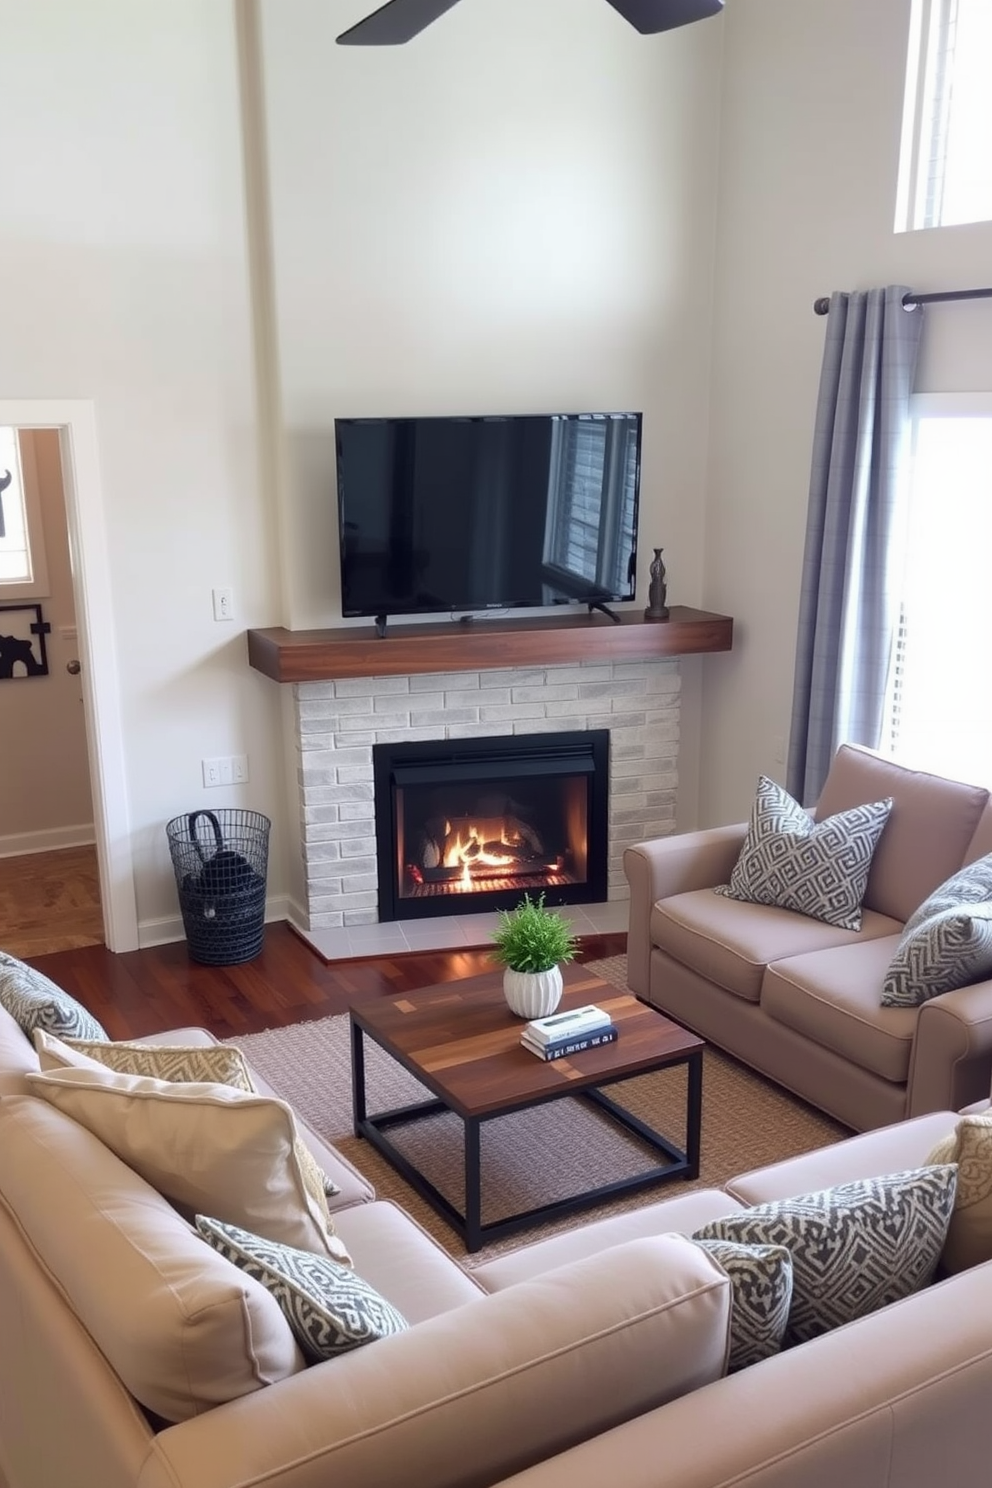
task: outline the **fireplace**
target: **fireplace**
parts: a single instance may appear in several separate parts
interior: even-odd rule
[[[380,922],[509,908],[519,903],[524,893],[543,894],[548,905],[602,902],[607,898],[609,729],[373,745],[373,763],[379,918]]]

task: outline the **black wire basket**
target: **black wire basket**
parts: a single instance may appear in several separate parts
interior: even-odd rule
[[[264,938],[267,863],[270,822],[266,816],[248,809],[199,810],[170,820],[166,829],[189,952],[195,962],[210,965],[232,965],[251,960],[260,953]]]

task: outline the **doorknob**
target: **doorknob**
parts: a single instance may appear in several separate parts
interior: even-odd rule
[[[67,662],[66,667],[67,672],[72,675],[78,675],[81,670],[81,665],[79,659],[73,659]]]

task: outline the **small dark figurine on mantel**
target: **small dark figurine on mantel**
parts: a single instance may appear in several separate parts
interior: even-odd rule
[[[654,557],[650,566],[649,606],[644,610],[644,620],[649,621],[667,621],[671,616],[666,602],[667,596],[666,569],[662,557],[663,548],[657,547],[654,551]]]

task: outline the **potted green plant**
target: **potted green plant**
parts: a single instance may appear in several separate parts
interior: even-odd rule
[[[562,992],[561,965],[574,959],[579,944],[571,925],[559,912],[545,907],[545,896],[542,892],[536,900],[525,894],[522,901],[515,909],[499,911],[499,925],[492,935],[494,945],[493,958],[505,967],[503,987],[507,1003],[514,1013],[528,1020],[549,1015],[557,1008]]]

